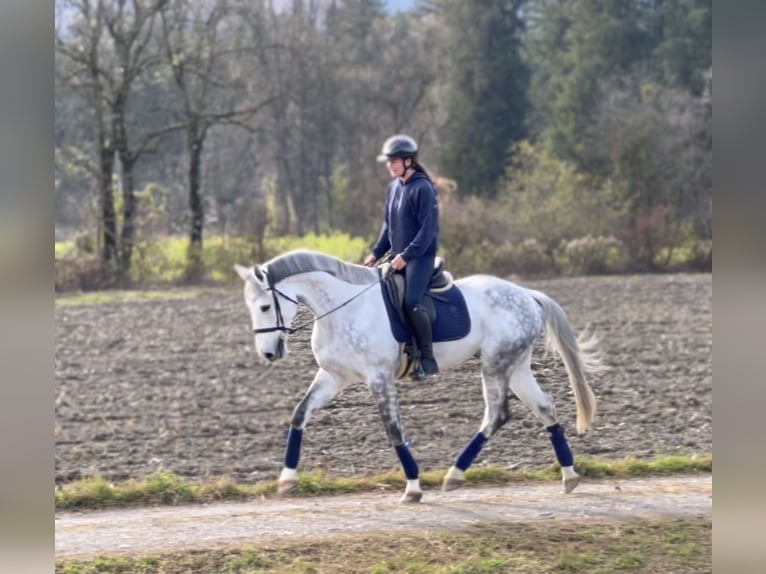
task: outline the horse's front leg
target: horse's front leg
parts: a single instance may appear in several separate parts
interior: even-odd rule
[[[393,376],[378,375],[368,382],[374,399],[381,415],[386,433],[400,460],[407,482],[405,492],[399,502],[405,503],[416,503],[421,501],[422,493],[419,478],[419,470],[417,464],[404,441],[404,435]]]
[[[288,435],[284,459],[284,466],[279,478],[278,487],[278,494],[287,494],[295,489],[297,485],[297,467],[299,461],[303,430],[315,412],[328,404],[333,397],[344,387],[345,381],[336,375],[320,368],[317,372],[311,385],[302,399],[294,410]]]

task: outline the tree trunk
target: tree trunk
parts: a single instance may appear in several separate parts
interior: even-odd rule
[[[125,287],[130,281],[130,273],[135,232],[135,199],[133,169],[135,160],[127,155],[121,155],[122,173],[123,217],[123,223],[121,232],[120,251],[120,256],[118,268],[118,283]]]
[[[113,273],[117,252],[117,232],[112,183],[114,156],[113,142],[106,130],[107,123],[104,116],[104,102],[102,86],[100,82],[99,41],[101,30],[101,17],[102,5],[99,1],[97,6],[94,21],[96,25],[89,48],[88,67],[89,78],[92,83],[92,90],[94,158],[97,166],[97,172],[95,185],[98,198],[100,211],[101,259],[108,273]],[[86,9],[85,16],[91,16]]]
[[[289,157],[289,151],[290,147],[287,141],[287,132],[286,123],[283,119],[282,109],[280,105],[279,112],[275,114],[277,122],[277,140],[278,158],[276,190],[277,220],[276,233],[280,236],[288,235],[291,230],[291,219],[290,206],[293,195],[294,184]]]
[[[202,257],[202,243],[204,212],[200,193],[201,183],[201,158],[204,140],[204,128],[199,128],[194,123],[187,131],[187,143],[189,155],[189,202],[191,213],[190,241],[187,256],[186,280],[192,282],[200,281],[204,273]]]
[[[102,260],[106,265],[109,271],[113,271],[113,267],[116,259],[117,249],[117,231],[112,182],[114,155],[114,150],[102,143],[98,143],[100,160],[98,182],[101,207],[102,231]],[[103,142],[103,135],[97,141]]]
[[[286,156],[286,152],[281,152],[278,161],[277,180],[276,185],[275,196],[277,207],[277,222],[276,231],[278,236],[284,236],[290,234],[291,230],[291,219],[290,207],[292,195],[293,181],[291,175],[289,162]],[[287,149],[286,145],[280,145],[281,150]]]

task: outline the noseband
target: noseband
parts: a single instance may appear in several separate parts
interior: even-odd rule
[[[287,327],[284,322],[278,295],[284,297],[284,298],[297,306],[299,302],[280,291],[275,286],[271,284],[271,278],[266,274],[269,285],[268,289],[272,294],[276,316],[276,325],[273,327],[261,328],[253,330],[254,334],[265,333],[280,331],[289,334],[293,333],[303,327],[293,328]]]

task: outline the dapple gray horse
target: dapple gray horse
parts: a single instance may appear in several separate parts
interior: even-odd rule
[[[383,420],[385,431],[402,464],[407,483],[401,502],[419,502],[422,496],[418,467],[405,442],[394,377],[400,362],[399,344],[392,335],[380,285],[382,271],[345,262],[320,253],[298,251],[282,255],[256,267],[234,266],[244,282],[244,300],[250,312],[257,354],[270,362],[285,358],[288,334],[299,328],[291,325],[301,302],[313,313],[312,349],[319,368],[309,389],[294,410],[288,435],[283,469],[279,478],[279,493],[287,494],[297,486],[297,469],[303,432],[312,415],[352,382],[363,380],[369,388]],[[586,372],[599,366],[591,341],[578,341],[560,305],[544,294],[489,275],[474,275],[454,281],[464,296],[471,320],[470,332],[462,339],[434,344],[435,357],[442,371],[480,354],[481,370],[485,407],[482,425],[444,477],[443,490],[452,490],[464,484],[464,474],[484,445],[509,419],[508,397],[512,391],[548,430],[557,460],[561,466],[564,491],[570,493],[581,480],[573,468],[573,458],[550,396],[541,390],[530,367],[534,342],[545,332],[548,346],[559,352],[567,371],[577,406],[577,432],[589,430],[596,414],[596,399],[586,379]]]

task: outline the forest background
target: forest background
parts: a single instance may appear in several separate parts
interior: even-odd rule
[[[393,133],[408,133],[420,143],[422,159],[438,177],[441,214],[441,253],[456,276],[477,272],[526,276],[695,270],[712,272],[712,0],[416,0],[407,3],[370,0],[56,0],[55,182],[56,290],[230,281],[232,264],[262,261],[289,249],[303,246],[360,262],[379,232],[388,175],[375,160],[383,141]]]

